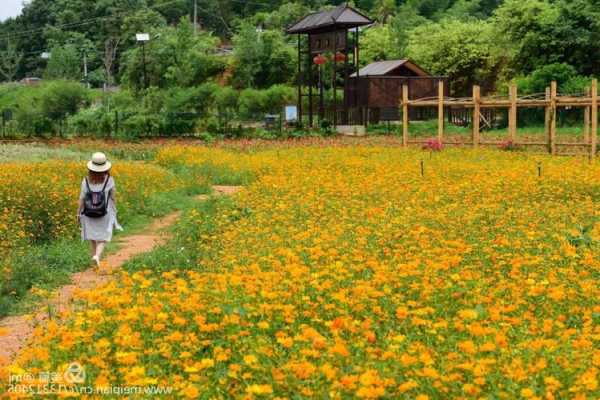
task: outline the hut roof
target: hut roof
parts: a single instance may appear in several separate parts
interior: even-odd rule
[[[287,34],[306,34],[323,32],[336,30],[338,28],[349,29],[372,24],[375,22],[353,8],[344,3],[332,9],[315,13],[308,15],[287,29]]]
[[[359,72],[359,76],[383,76],[387,75],[391,72],[398,68],[403,67],[407,68],[414,72],[418,76],[430,76],[427,72],[414,63],[409,60],[391,60],[387,61],[381,61],[372,63],[362,68]],[[350,76],[352,77],[356,77],[356,72]]]

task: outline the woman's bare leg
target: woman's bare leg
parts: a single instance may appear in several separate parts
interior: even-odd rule
[[[92,240],[90,242],[91,251],[91,255],[92,257],[96,255],[96,248],[97,246],[96,241]]]
[[[101,241],[97,241],[96,244],[96,250],[95,254],[99,261],[101,259],[106,243],[107,242]]]

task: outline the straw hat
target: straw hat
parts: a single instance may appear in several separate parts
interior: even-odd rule
[[[107,159],[106,154],[99,152],[93,154],[92,159],[88,162],[87,166],[90,171],[97,172],[106,172],[110,170],[112,165]]]

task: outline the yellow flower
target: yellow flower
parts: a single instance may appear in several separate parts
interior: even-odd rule
[[[256,384],[254,384],[247,387],[246,390],[247,393],[252,394],[259,395],[272,394],[273,392],[272,386],[267,384],[262,385]]]

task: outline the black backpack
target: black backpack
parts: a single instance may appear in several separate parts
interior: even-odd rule
[[[89,185],[88,179],[86,177],[85,179],[87,190],[84,199],[84,205],[83,214],[90,218],[100,218],[105,216],[108,212],[108,197],[105,192],[110,177],[107,177],[103,187],[101,191],[97,192],[92,191]]]

